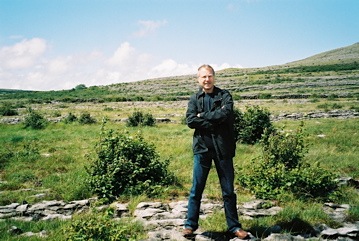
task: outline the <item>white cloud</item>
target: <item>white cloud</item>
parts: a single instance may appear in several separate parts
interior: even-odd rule
[[[34,65],[39,59],[46,50],[47,48],[47,44],[45,40],[40,38],[34,38],[29,40],[26,39],[22,41],[11,46],[2,47],[0,50],[0,67],[7,69],[21,69],[30,67]]]
[[[172,59],[166,59],[156,66],[153,67],[149,73],[149,78],[165,77],[172,76],[187,75],[194,74],[196,73],[198,68],[198,67],[203,64],[181,64]],[[242,68],[242,66],[238,65],[233,66],[227,63],[223,63],[219,65],[217,64],[210,64],[215,70],[216,71],[222,70],[228,68]]]
[[[202,64],[186,63],[178,63],[173,59],[169,58],[161,61],[155,61],[156,57],[144,52],[140,52],[128,42],[124,42],[108,56],[99,51],[95,51],[80,54],[74,53],[67,56],[61,56],[49,57],[47,51],[48,48],[45,39],[36,38],[28,40],[22,40],[13,45],[0,48],[0,88],[31,90],[55,90],[70,89],[80,84],[84,84],[87,86],[102,85],[106,85],[123,82],[128,82],[154,78],[192,74],[196,74],[197,68]],[[237,67],[225,63],[220,65],[211,65],[217,70],[230,67]]]
[[[137,37],[144,37],[153,33],[159,28],[166,25],[168,21],[164,20],[160,21],[146,20],[142,20],[138,21],[138,23],[140,26],[140,30],[139,30],[133,34]]]
[[[243,66],[236,64],[238,65],[231,65],[227,63],[223,63],[219,65],[215,64],[211,66],[216,70],[216,71],[221,70],[228,68],[243,68]]]
[[[69,65],[72,58],[70,57],[65,58],[63,57],[59,57],[57,58],[49,61],[47,68],[48,66],[48,71],[53,74],[60,74],[64,73],[69,70]]]
[[[130,63],[134,54],[135,50],[133,47],[132,48],[128,42],[124,42],[126,43],[122,43],[120,47],[116,50],[112,57],[108,60],[108,63],[113,66],[119,66]]]
[[[158,65],[153,67],[149,73],[149,77],[161,77],[172,76],[183,75],[192,74],[196,72],[197,67],[192,65],[184,64],[179,64],[175,61],[172,59],[167,59],[163,61]]]

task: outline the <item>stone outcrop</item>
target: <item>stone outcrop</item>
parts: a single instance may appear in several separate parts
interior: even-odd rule
[[[43,201],[32,205],[25,203],[24,204],[14,203],[4,206],[0,206],[0,219],[11,218],[22,221],[33,221],[44,220],[61,219],[63,220],[70,219],[74,213],[83,212],[88,210],[90,206],[90,200],[86,200],[72,201],[67,203],[63,201],[55,201],[57,200],[49,201]]]
[[[277,121],[285,119],[300,120],[308,119],[329,118],[347,119],[352,118],[358,118],[359,116],[359,112],[352,110],[330,110],[332,111],[322,112],[318,111],[305,113],[282,113],[278,115],[270,117],[273,121]]]
[[[186,215],[187,209],[187,201],[177,201],[173,202],[142,202],[138,204],[133,214],[134,218],[142,222],[148,235],[147,241],[176,240],[186,240],[181,233]],[[254,240],[346,240],[359,240],[359,221],[352,223],[345,223],[346,214],[350,206],[346,204],[339,205],[332,203],[325,203],[323,207],[324,211],[330,215],[334,220],[343,224],[342,227],[335,229],[331,228],[324,224],[312,227],[310,232],[306,231],[301,233],[292,234],[282,233],[283,227],[279,224],[272,227],[268,227],[266,232],[260,237],[256,237],[251,234],[249,239]],[[58,219],[71,219],[73,214],[88,211],[93,199],[68,202],[60,201],[44,201],[32,205],[15,203],[4,206],[0,206],[0,219],[4,219],[8,218],[25,221],[47,220]],[[281,211],[282,208],[262,200],[254,200],[238,206],[239,215],[241,219],[251,219],[274,215]],[[192,240],[205,241],[222,241],[235,240],[225,233],[212,232],[200,229],[195,232],[195,235]],[[222,203],[214,202],[205,199],[202,203],[200,217],[204,219],[216,211],[223,211]],[[99,209],[105,209],[110,206],[115,210],[114,214],[114,218],[118,218],[130,216],[128,204],[116,202],[108,205],[97,207]],[[15,235],[46,237],[47,233],[46,230],[36,233],[24,233],[18,228],[14,226],[8,231]]]
[[[281,113],[277,115],[272,115],[271,118],[272,121],[279,121],[284,119],[301,120],[308,119],[331,118],[345,119],[354,118],[359,118],[359,112],[354,110],[331,110],[326,112],[324,111],[316,111],[304,113]],[[19,117],[0,117],[0,123],[5,124],[18,124],[23,122],[25,118]],[[175,122],[169,118],[165,117],[166,118],[155,118],[156,123],[170,123]],[[56,123],[61,121],[64,117],[58,117],[56,118],[52,118],[48,119],[48,121]],[[112,120],[115,122],[125,122],[129,119],[128,118],[118,119]]]

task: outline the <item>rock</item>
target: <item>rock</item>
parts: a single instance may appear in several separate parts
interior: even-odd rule
[[[9,233],[12,235],[18,235],[24,232],[19,228],[15,226],[13,226],[8,230],[8,234]]]
[[[142,202],[138,204],[134,212],[135,219],[141,222],[148,233],[148,237],[145,241],[180,240],[187,240],[182,237],[182,231],[187,212],[187,201],[175,201],[170,203],[156,202]],[[313,232],[300,234],[295,236],[287,233],[280,233],[284,230],[278,224],[268,228],[261,238],[265,240],[321,240],[325,239],[332,240],[359,240],[359,222],[354,223],[343,223],[347,212],[351,207],[347,204],[324,203],[323,210],[328,213],[335,221],[342,220],[343,226],[337,229],[330,228],[323,224],[313,227]],[[32,205],[15,203],[4,206],[0,206],[0,219],[4,219],[9,218],[22,221],[51,220],[58,219],[63,220],[67,220],[71,219],[73,214],[88,211],[92,199],[67,202],[54,200],[52,201],[44,201]],[[251,219],[262,216],[269,216],[277,214],[282,208],[263,200],[254,200],[238,206],[238,210],[242,219]],[[220,241],[239,240],[229,238],[227,233],[210,232],[199,229],[195,231],[194,241],[211,241],[215,240]],[[200,212],[200,218],[204,219],[216,210],[223,211],[223,202],[214,202],[210,200],[203,199]],[[114,219],[130,216],[128,204],[126,203],[115,202],[110,205],[105,205],[96,208],[99,210],[104,210],[110,207],[114,209]],[[46,231],[35,233],[29,232],[25,233],[14,226],[8,231],[15,235],[47,237]],[[251,234],[249,240],[260,240]]]
[[[130,215],[129,212],[128,204],[118,203],[120,202],[116,202],[110,205],[115,211],[114,216],[115,218],[128,217]]]
[[[24,204],[17,206],[15,210],[16,210],[17,213],[22,214],[26,212],[27,210],[29,205],[27,204]]]
[[[44,238],[48,236],[46,231],[44,230],[40,231],[39,233],[27,232],[20,235],[22,236],[29,237],[36,236],[42,238]]]
[[[351,228],[346,227],[342,228],[339,228],[338,230],[338,234],[341,236],[357,237],[358,236],[359,238],[358,234],[358,230],[359,231],[357,228],[353,227]]]
[[[168,118],[157,118],[155,119],[157,123],[169,123],[172,121]]]
[[[338,237],[338,231],[335,229],[330,228],[323,230],[321,233],[321,237],[325,239],[334,239]]]
[[[269,241],[293,241],[293,239],[292,235],[288,234],[282,234],[272,233],[272,234],[262,240]]]
[[[323,112],[317,111],[318,112],[298,113],[281,113],[276,116],[271,116],[272,121],[277,121],[285,119],[291,119],[295,120],[308,119],[329,118],[338,118],[342,119],[353,118],[357,118],[359,115],[359,113],[354,110],[332,110],[327,112]]]

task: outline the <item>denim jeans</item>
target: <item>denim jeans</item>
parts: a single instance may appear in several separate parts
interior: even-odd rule
[[[234,176],[233,159],[218,160],[214,152],[207,152],[209,153],[197,154],[194,155],[193,175],[193,181],[188,202],[188,209],[187,218],[185,222],[185,227],[194,230],[198,229],[198,223],[202,196],[212,163],[212,159],[214,161],[221,187],[225,213],[228,231],[233,233],[241,228],[241,224],[239,223],[236,202],[236,195],[234,191]]]

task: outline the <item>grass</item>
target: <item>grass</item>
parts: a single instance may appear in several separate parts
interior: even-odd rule
[[[279,225],[282,229],[281,232],[288,233],[308,233],[313,232],[313,226],[324,223],[332,227],[339,227],[339,224],[333,221],[323,210],[321,205],[317,203],[306,203],[295,200],[297,201],[288,202],[284,208],[278,214],[274,216],[260,217],[252,219],[243,219],[240,215],[240,221],[242,225],[243,229],[247,230],[257,237],[264,238],[269,235],[271,231]],[[213,214],[205,219],[200,219],[200,225],[202,229],[212,232],[226,232],[227,228],[226,223],[225,216],[223,211],[215,211]]]
[[[57,241],[58,240],[62,240],[63,234],[63,228],[69,225],[70,221],[63,221],[57,220],[49,221],[27,222],[23,222],[14,220],[6,219],[0,223],[0,240],[5,241],[26,241],[49,240],[54,240],[55,237]],[[14,226],[18,228],[23,232],[27,232],[40,233],[41,231],[46,230],[46,235],[49,237],[40,237],[34,236],[30,237],[15,235],[13,235],[7,231]]]
[[[89,125],[52,123],[43,130],[24,129],[21,124],[13,125],[0,124],[0,190],[1,194],[0,205],[26,201],[30,203],[53,199],[69,201],[90,198],[91,194],[86,186],[86,166],[96,157],[95,146],[99,140],[101,131],[101,119],[105,117],[109,119],[105,129],[127,130],[131,133],[141,132],[146,142],[154,143],[161,160],[170,160],[169,169],[174,172],[183,186],[171,187],[159,200],[175,199],[186,200],[191,185],[192,169],[192,137],[193,131],[181,123],[185,110],[185,101],[160,103],[104,103],[81,106],[69,104],[58,109],[64,117],[70,112],[79,116],[84,110],[89,112],[99,121],[95,124]],[[359,123],[356,119],[317,119],[304,121],[305,141],[308,146],[307,162],[320,162],[322,167],[337,173],[342,176],[348,176],[359,179],[358,157],[359,149],[358,137]],[[309,226],[322,222],[335,226],[322,211],[320,203],[309,203],[288,198],[287,202],[281,204],[285,209],[275,217],[260,218],[253,220],[241,220],[245,228],[262,236],[270,226],[280,223],[286,223],[289,232],[293,220],[300,220]],[[237,107],[243,109],[247,105],[260,105],[269,109],[271,113],[277,114],[281,112],[308,112],[317,110],[318,105],[326,103],[327,99],[318,101],[298,100],[257,100],[236,102]],[[71,224],[66,221],[57,221],[26,223],[8,220],[0,223],[1,230],[7,230],[13,225],[33,232],[44,229],[49,230],[49,240],[57,235],[60,239],[64,237],[61,230]],[[126,118],[135,110],[152,113],[157,118],[169,117],[172,123],[158,124],[154,127],[126,127],[125,122],[119,120]],[[238,144],[234,162],[236,167],[249,165],[250,161],[261,154],[260,146]],[[358,220],[359,195],[354,188],[341,189],[342,194],[332,197],[339,203],[348,203],[352,205],[349,216],[350,220]],[[223,212],[216,212],[205,220],[200,220],[203,229],[220,232],[226,230],[225,220]],[[217,174],[213,167],[210,173],[204,194],[208,198],[218,201],[222,200]],[[299,121],[284,120],[274,123],[276,127],[294,131],[299,125]],[[145,196],[138,197],[121,197],[119,201],[128,202],[132,212],[140,201],[148,200]],[[253,196],[236,183],[236,187],[239,203],[251,200]],[[356,100],[331,100],[329,107],[338,102],[344,110],[358,105]],[[38,110],[48,114],[49,105],[37,105]],[[2,234],[0,240],[26,240],[11,237],[7,234]],[[44,197],[34,196],[44,192]]]
[[[0,125],[2,134],[0,138],[1,170],[0,177],[2,181],[0,185],[2,191],[9,191],[21,188],[33,188],[37,190],[50,190],[51,195],[67,200],[85,198],[90,195],[83,185],[73,185],[73,183],[83,184],[86,177],[85,167],[95,155],[95,145],[100,138],[101,128],[101,123],[89,125],[54,123],[43,130],[22,129],[22,125]],[[305,157],[311,162],[320,162],[323,166],[344,176],[359,177],[359,169],[356,162],[358,154],[358,123],[356,119],[343,120],[339,119],[322,119],[318,120],[305,120],[306,141],[308,145],[308,153]],[[109,121],[105,128],[119,130],[127,130],[132,133],[141,132],[146,141],[154,144],[162,160],[169,159],[171,163],[169,167],[175,174],[183,185],[183,189],[176,191],[186,195],[191,184],[192,170],[192,130],[180,123],[158,124],[154,127],[131,128],[125,126],[124,122],[113,122]],[[261,154],[259,145],[252,146],[237,144],[237,154],[234,160],[236,166],[246,166],[250,160]],[[221,199],[221,195],[215,170],[210,173],[206,193],[209,197]],[[288,130],[295,130],[299,125],[299,121],[284,120],[274,124],[278,127],[282,127]],[[0,203],[6,204],[5,197],[3,196]],[[13,155],[10,162],[6,155]]]
[[[0,205],[26,201],[31,204],[43,200],[61,199],[67,201],[92,197],[86,186],[86,175],[85,167],[96,157],[95,146],[101,136],[101,119],[109,119],[106,128],[117,130],[127,129],[130,133],[141,132],[146,141],[153,143],[162,160],[170,160],[169,169],[174,172],[182,185],[169,188],[159,199],[163,201],[174,199],[186,199],[191,185],[192,169],[192,131],[181,123],[183,119],[189,95],[197,88],[194,75],[188,75],[126,83],[72,90],[40,92],[24,91],[2,91],[0,101],[2,105],[15,107],[19,115],[14,117],[23,118],[28,106],[49,118],[66,117],[70,112],[78,117],[85,113],[89,113],[99,122],[91,125],[52,123],[43,130],[23,129],[22,124],[12,125],[0,124]],[[328,112],[335,109],[344,110],[359,110],[358,76],[359,72],[356,56],[345,61],[345,53],[357,53],[358,44],[330,52],[334,62],[327,60],[327,56],[317,56],[285,65],[248,69],[227,69],[216,73],[218,87],[230,90],[236,100],[235,107],[245,112],[245,106],[258,105],[268,109],[274,116],[286,113]],[[355,119],[319,119],[305,121],[305,142],[308,146],[308,152],[305,158],[310,163],[318,162],[324,168],[343,176],[359,178],[358,162],[359,146],[358,139],[359,122]],[[282,224],[286,232],[293,231],[294,226],[310,229],[315,223],[324,223],[335,226],[322,211],[320,203],[299,201],[287,196],[281,204],[283,211],[276,216],[242,221],[244,228],[263,238],[273,225]],[[0,240],[65,240],[64,230],[71,225],[71,221],[54,221],[25,223],[12,220],[0,221]],[[332,201],[351,204],[348,221],[359,221],[359,195],[355,187],[346,187],[331,195]],[[136,110],[151,114],[156,118],[170,118],[172,122],[154,127],[128,128],[123,120],[129,117]],[[251,146],[238,144],[236,157],[234,159],[235,167],[247,167],[252,159],[262,154],[259,144]],[[200,223],[203,229],[221,232],[226,229],[224,212],[216,212]],[[222,198],[215,170],[211,170],[204,195],[208,198],[220,201]],[[11,236],[6,232],[12,226],[16,226],[26,231],[38,232],[42,230],[48,230],[48,238],[34,238]],[[119,201],[128,202],[132,213],[139,202],[148,200],[144,195],[133,197],[120,197]],[[236,183],[236,189],[239,203],[254,199],[249,191],[242,188]],[[299,121],[283,120],[275,123],[276,127],[291,131],[299,126]],[[289,99],[288,95],[307,96],[307,99]],[[256,95],[259,99],[246,99]],[[39,192],[46,195],[39,197]]]
[[[82,215],[74,215],[73,219],[64,221],[56,220],[32,222],[24,222],[8,219],[0,223],[0,240],[5,241],[47,241],[54,241],[52,240],[62,241],[69,240],[66,233],[75,233],[75,230],[79,230],[78,236],[74,239],[70,240],[89,240],[89,236],[92,234],[101,234],[101,237],[92,240],[143,240],[146,236],[141,223],[130,218],[126,218],[114,221],[108,219],[105,213],[92,213],[90,212]],[[10,227],[17,227],[21,233],[31,232],[37,234],[30,237],[13,234],[9,233]],[[45,236],[40,237],[36,236],[42,232]],[[109,239],[115,235],[120,239]],[[124,238],[124,236],[131,237],[130,239]],[[105,233],[110,230],[111,230],[111,233]]]
[[[306,131],[308,135],[309,151],[307,157],[310,160],[325,164],[326,167],[332,170],[337,170],[340,175],[345,176],[359,177],[359,173],[358,158],[357,154],[359,150],[359,133],[357,125],[357,119],[337,120],[333,124],[333,120],[327,119],[323,119],[321,120],[315,120],[307,122],[306,126]],[[326,153],[323,153],[324,149]]]

